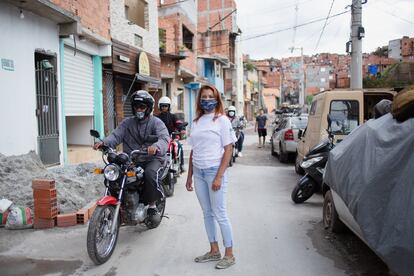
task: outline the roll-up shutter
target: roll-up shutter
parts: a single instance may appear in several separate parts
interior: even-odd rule
[[[94,103],[93,68],[92,57],[79,51],[78,50],[74,56],[74,49],[69,47],[65,46],[64,53],[64,84],[65,112],[66,116],[94,116]]]

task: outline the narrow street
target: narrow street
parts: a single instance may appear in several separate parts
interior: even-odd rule
[[[346,233],[338,238],[326,233],[321,223],[322,205],[322,196],[316,195],[303,205],[294,205],[290,199],[290,192],[298,177],[295,173],[292,164],[286,165],[282,164],[274,157],[270,155],[270,147],[261,150],[256,147],[256,137],[250,129],[246,138],[244,154],[230,170],[230,186],[228,194],[228,204],[230,217],[234,228],[235,242],[234,250],[237,258],[237,264],[220,274],[229,275],[388,275],[385,265],[357,238],[351,233]],[[177,184],[175,195],[167,201],[166,217],[159,228],[149,231],[144,227],[126,227],[121,229],[116,250],[110,260],[105,264],[97,267],[92,264],[86,252],[86,238],[87,226],[80,226],[69,228],[57,228],[45,231],[28,230],[19,232],[0,229],[0,265],[2,269],[2,275],[44,275],[50,273],[61,273],[61,275],[211,275],[215,272],[214,263],[197,264],[192,261],[194,257],[206,252],[208,248],[201,211],[195,193],[188,193],[185,188],[183,175]]]

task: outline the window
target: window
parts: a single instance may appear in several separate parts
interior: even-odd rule
[[[291,128],[296,129],[305,129],[307,125],[308,119],[305,117],[292,117],[291,120]]]
[[[342,100],[335,100],[331,101],[330,108],[330,116],[332,121],[331,128],[333,134],[347,135],[359,125],[359,105],[358,101]]]
[[[143,0],[125,0],[125,16],[130,22],[139,26],[145,29],[149,29],[148,18],[148,6],[147,1]]]
[[[136,34],[134,34],[134,40],[135,46],[142,48],[143,46],[143,38],[140,36]]]
[[[193,50],[193,42],[194,34],[187,28],[183,25],[182,26],[182,38],[184,46],[190,50]]]
[[[184,93],[183,89],[178,88],[177,91],[177,109],[182,111],[183,109],[184,111]]]
[[[310,114],[308,115],[314,115],[316,114],[317,102],[318,101],[314,101],[311,106],[310,110]]]
[[[166,30],[161,28],[159,28],[159,49],[160,53],[166,53],[166,48],[167,44],[166,37]]]

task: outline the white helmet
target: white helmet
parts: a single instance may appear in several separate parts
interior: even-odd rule
[[[161,105],[168,105],[170,108],[171,104],[171,101],[169,97],[165,96],[164,96],[160,98],[158,104],[159,109],[161,109]]]
[[[229,106],[227,112],[230,117],[234,117],[236,114],[236,107],[234,106]]]

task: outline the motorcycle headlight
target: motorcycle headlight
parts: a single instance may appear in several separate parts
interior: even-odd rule
[[[120,170],[117,166],[113,164],[110,164],[106,166],[104,170],[104,177],[109,181],[115,181],[119,178],[120,174]]]
[[[302,161],[301,167],[305,169],[308,168],[314,164],[322,160],[324,158],[322,157],[314,157],[316,158],[312,158],[303,162]]]

